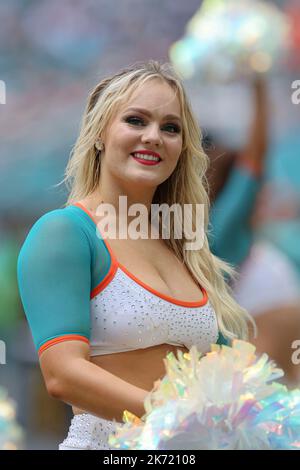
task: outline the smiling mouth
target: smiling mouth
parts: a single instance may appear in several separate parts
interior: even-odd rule
[[[160,159],[147,155],[140,156],[142,155],[140,155],[138,156],[134,154],[130,154],[136,161],[142,164],[147,165],[152,165],[150,166],[157,165],[159,162],[160,164],[161,159],[159,158]]]

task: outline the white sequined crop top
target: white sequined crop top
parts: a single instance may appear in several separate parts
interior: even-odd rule
[[[203,288],[203,298],[197,302],[181,301],[158,292],[137,278],[117,261],[108,243],[100,234],[96,223],[89,211],[79,203],[46,213],[32,227],[21,249],[18,260],[18,276],[19,288],[23,305],[33,336],[39,354],[58,342],[74,339],[84,341],[90,345],[90,355],[95,356],[140,349],[162,344],[190,347],[195,344],[202,353],[208,352],[212,343],[219,343],[220,339],[216,315]]]
[[[116,352],[145,348],[165,343],[178,346],[185,346],[189,349],[195,343],[202,352],[207,352],[210,348],[210,344],[216,342],[218,338],[218,328],[215,314],[207,299],[198,307],[186,305],[189,303],[171,301],[143,286],[141,281],[134,279],[131,274],[122,267],[113,263],[111,274],[111,279],[105,288],[101,289],[91,300],[91,316],[92,328],[90,342],[91,356]]]

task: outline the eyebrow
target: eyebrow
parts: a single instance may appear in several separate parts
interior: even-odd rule
[[[148,116],[151,116],[151,112],[150,112],[147,110],[142,108],[132,107],[131,107],[126,110],[127,111],[132,111],[139,112]],[[171,114],[167,114],[169,115],[164,116],[164,119],[171,119],[176,120],[180,122],[181,122],[181,118],[179,116]]]

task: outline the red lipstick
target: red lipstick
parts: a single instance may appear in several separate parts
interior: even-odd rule
[[[134,159],[140,163],[145,165],[149,165],[154,166],[152,165],[157,165],[161,160],[160,156],[154,152],[144,150],[140,150],[142,151],[134,152],[131,155]],[[158,160],[151,160],[140,158],[137,154],[145,155],[149,155],[155,157],[160,159]]]

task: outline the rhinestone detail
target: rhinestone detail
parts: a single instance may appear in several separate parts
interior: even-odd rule
[[[91,356],[134,350],[161,344],[169,344],[180,346],[186,346],[189,350],[193,344],[203,353],[209,352],[211,343],[216,343],[218,336],[218,328],[216,315],[209,301],[205,305],[198,307],[190,307],[174,304],[154,294],[143,287],[118,268],[115,275],[109,284],[97,295],[90,301],[91,319],[92,325],[90,343]]]
[[[111,421],[88,414],[85,413],[76,415],[72,418],[70,427],[66,439],[59,445],[59,449],[64,451],[63,447],[86,450],[112,450],[108,443],[109,436],[115,432],[115,423]]]

